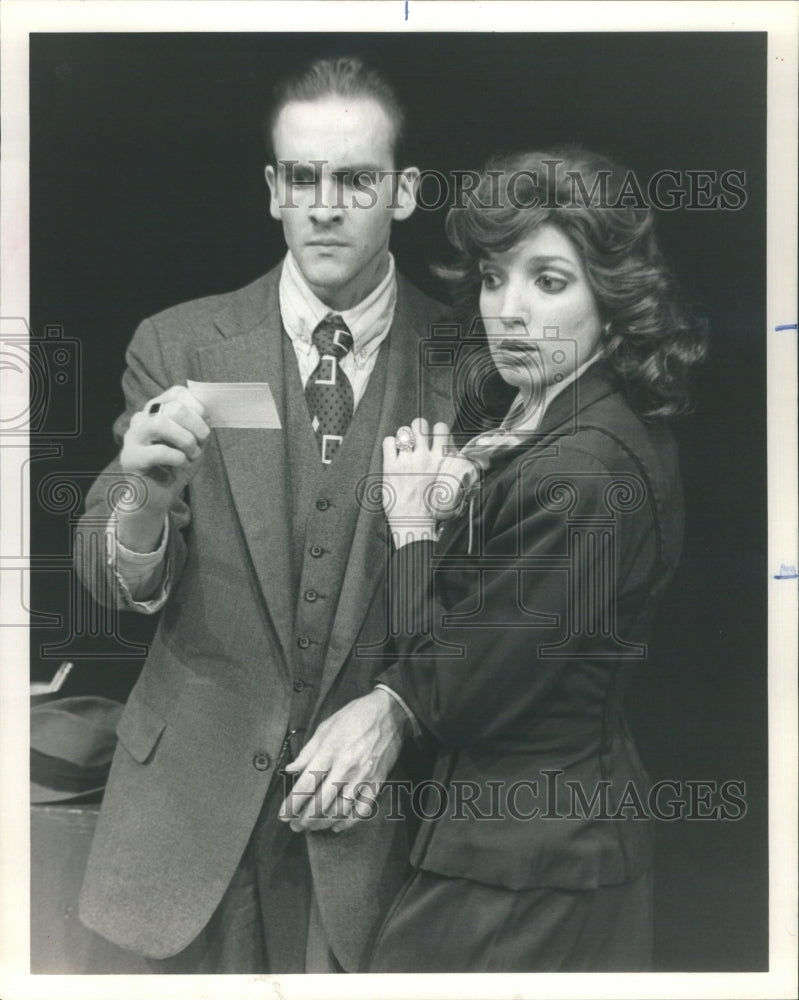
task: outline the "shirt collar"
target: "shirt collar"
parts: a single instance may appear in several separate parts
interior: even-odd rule
[[[352,308],[337,312],[341,316],[352,334],[354,343],[353,352],[359,360],[364,361],[378,348],[390,328],[396,304],[397,287],[394,257],[389,252],[387,273],[376,288],[363,300]],[[281,317],[288,336],[295,345],[306,351],[310,351],[312,344],[312,333],[320,321],[331,312],[336,312],[323,303],[307,284],[292,253],[288,251],[284,260],[279,283],[279,298]]]

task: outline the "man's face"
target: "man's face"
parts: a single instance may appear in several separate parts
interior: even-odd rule
[[[409,216],[415,207],[413,188],[418,171],[411,167],[397,175],[392,152],[392,128],[387,114],[378,102],[370,98],[343,98],[332,96],[314,101],[289,102],[279,113],[272,137],[278,168],[266,167],[266,179],[271,192],[270,215],[282,222],[285,239],[308,285],[326,305],[338,310],[348,309],[364,299],[386,274],[391,222]]]

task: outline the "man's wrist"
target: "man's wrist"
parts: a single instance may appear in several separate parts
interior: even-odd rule
[[[377,683],[374,690],[380,690],[385,692],[402,712],[408,727],[403,732],[403,736],[409,734],[417,738],[421,733],[421,728],[413,713],[403,698],[387,684],[381,683]]]
[[[372,694],[382,700],[385,711],[395,728],[399,736],[403,738],[411,733],[413,727],[410,716],[401,703],[386,686],[377,684],[373,690]]]
[[[157,550],[162,539],[167,517],[167,512],[143,510],[132,512],[115,511],[117,523],[117,541],[128,550],[135,553],[151,553]]]

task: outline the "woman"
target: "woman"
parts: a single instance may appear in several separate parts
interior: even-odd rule
[[[679,557],[683,516],[677,454],[667,420],[688,410],[690,375],[705,353],[704,329],[677,302],[675,286],[654,238],[650,210],[616,204],[626,172],[592,153],[526,153],[488,166],[469,206],[450,211],[446,227],[459,257],[449,273],[468,304],[479,310],[494,367],[517,395],[500,430],[472,439],[453,460],[446,427],[418,420],[384,443],[384,497],[396,547],[391,566],[398,663],[379,678],[399,695],[437,744],[436,765],[412,859],[416,871],[394,903],[375,944],[371,971],[475,971],[646,970],[651,954],[651,836],[647,778],[621,713],[628,674],[645,661],[649,626]],[[458,501],[441,505],[448,490]]]

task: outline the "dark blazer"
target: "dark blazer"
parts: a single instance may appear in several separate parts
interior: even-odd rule
[[[170,513],[169,555],[172,587],[146,662],[118,728],[119,741],[83,887],[80,914],[85,924],[126,948],[156,958],[175,954],[189,944],[207,922],[228,884],[253,829],[286,734],[291,700],[291,658],[297,642],[292,630],[297,595],[292,593],[289,530],[293,501],[289,488],[285,436],[281,431],[219,429],[209,438],[203,461],[185,496]],[[283,337],[278,302],[278,268],[240,291],[180,305],[142,323],[130,344],[123,384],[128,409],[114,427],[120,442],[132,414],[170,385],[199,381],[268,381],[280,414],[284,409]],[[308,847],[316,894],[331,946],[344,969],[356,969],[370,929],[407,872],[408,841],[403,823],[363,823],[345,834],[310,834]],[[386,635],[383,589],[388,557],[384,516],[379,504],[363,504],[359,512],[309,732],[325,717],[373,688],[374,674],[385,661],[357,656],[357,643],[376,644]],[[369,468],[356,471],[380,479],[382,439],[425,409],[436,419],[451,419],[446,370],[419,370],[419,344],[442,313],[442,308],[399,277],[395,320],[381,351],[387,351],[389,375]],[[92,533],[109,513],[109,477],[101,477],[90,492],[77,543],[88,551]],[[85,570],[85,582],[101,601],[128,604],[100,554]],[[120,472],[116,460],[106,472]]]
[[[554,398],[534,441],[497,456],[487,474],[471,519],[472,555],[468,555],[469,515],[448,523],[433,553],[432,543],[415,543],[399,550],[392,561],[392,587],[404,591],[410,626],[396,635],[400,659],[383,677],[406,701],[440,746],[434,777],[445,790],[433,791],[424,811],[430,818],[417,836],[412,861],[418,868],[516,890],[543,886],[582,889],[632,880],[650,865],[650,824],[646,819],[648,780],[622,716],[622,698],[628,675],[646,662],[648,632],[656,607],[675,568],[681,546],[683,507],[675,444],[664,424],[644,424],[631,410],[603,364],[596,364],[569,390]],[[422,634],[427,613],[433,631]]]

